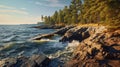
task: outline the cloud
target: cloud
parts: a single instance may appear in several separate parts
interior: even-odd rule
[[[9,6],[5,5],[0,5],[0,13],[12,13],[23,14],[27,15],[29,13],[25,11],[22,11],[27,9],[25,8],[18,8],[22,10],[19,10],[14,7]],[[1,10],[1,8],[2,8],[2,9]]]
[[[44,0],[52,3],[59,3],[59,0]]]
[[[53,5],[52,3],[46,6],[57,7],[64,7],[65,4],[54,3]]]
[[[34,24],[38,22],[39,21],[39,17],[27,16],[22,16],[20,17],[15,15],[5,14],[0,14],[0,24]]]
[[[0,24],[34,24],[38,22],[39,21],[40,21],[39,17],[33,16],[30,15],[29,12],[26,11],[26,8],[22,7],[23,8],[18,8],[10,6],[4,5],[0,5]]]
[[[25,8],[21,8],[19,9],[26,10],[26,8]]]
[[[0,8],[5,8],[10,9],[14,9],[14,7],[12,7],[4,5],[0,5]]]
[[[35,4],[44,6],[51,7],[64,7],[65,4],[61,3],[60,0],[44,0],[44,2],[43,3],[39,2],[35,2]],[[46,2],[46,3],[45,4],[45,2]]]
[[[44,5],[40,2],[35,2],[35,4],[40,5]]]
[[[21,10],[16,10],[4,9],[0,9],[0,13],[14,13],[27,15],[30,14],[28,12]]]

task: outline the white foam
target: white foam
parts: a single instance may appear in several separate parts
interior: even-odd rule
[[[46,39],[42,39],[39,41],[44,41],[55,42],[59,42],[56,40]]]
[[[2,41],[7,42],[5,41],[10,41],[16,37],[17,36],[11,36],[9,37],[2,40]]]
[[[49,39],[43,39],[39,40],[29,40],[27,41],[34,42],[59,42],[59,40],[55,40]]]
[[[70,44],[69,42],[67,47],[73,48],[78,46],[80,44],[79,41],[73,40]]]

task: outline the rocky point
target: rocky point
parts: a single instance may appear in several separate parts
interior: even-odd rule
[[[61,41],[71,41],[75,39],[75,40],[79,40],[80,41],[79,44],[74,51],[73,54],[74,57],[63,66],[68,67],[120,67],[120,30],[116,30],[111,32],[109,31],[104,27],[78,27],[80,28],[75,28],[68,30],[64,36],[62,37]]]

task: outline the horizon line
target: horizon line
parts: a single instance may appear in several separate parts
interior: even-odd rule
[[[32,25],[30,24],[0,24],[1,25]],[[34,23],[32,24],[36,24],[38,23]]]

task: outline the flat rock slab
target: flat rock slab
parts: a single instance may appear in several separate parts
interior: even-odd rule
[[[41,40],[43,38],[49,38],[55,35],[56,34],[60,35],[64,35],[68,30],[75,27],[76,26],[66,26],[66,27],[59,29],[56,31],[52,33],[44,34],[39,35],[33,38],[30,39],[33,40]]]
[[[40,55],[32,55],[31,57],[27,57],[23,56],[15,58],[7,58],[0,60],[0,67],[47,67],[49,64],[51,60],[44,55],[42,54],[38,54]]]
[[[48,38],[54,36],[54,34],[41,34],[43,35],[39,35],[31,39],[32,40],[39,40],[43,38]]]

